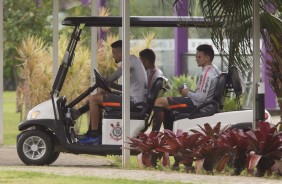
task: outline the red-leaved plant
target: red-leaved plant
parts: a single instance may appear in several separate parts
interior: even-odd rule
[[[159,148],[158,150],[164,152],[168,152],[169,154],[174,156],[175,161],[172,167],[172,169],[176,170],[180,169],[179,165],[182,164],[185,166],[185,171],[188,172],[193,171],[194,169],[192,165],[195,157],[194,150],[206,141],[201,136],[201,134],[197,134],[197,133],[189,135],[187,132],[183,132],[182,130],[177,130],[176,134],[170,130],[166,129],[164,131],[164,135],[163,139],[164,143],[164,147]]]
[[[239,175],[244,168],[246,167],[249,173],[252,173],[256,167],[256,176],[263,176],[266,172],[270,175],[275,169],[275,172],[281,175],[282,171],[282,132],[277,132],[277,128],[266,122],[258,122],[258,130],[251,130],[245,131],[238,129],[226,127],[220,130],[221,123],[219,122],[213,129],[208,123],[204,124],[204,127],[199,126],[202,131],[192,130],[190,134],[181,130],[179,130],[175,133],[169,130],[165,130],[162,132],[151,132],[150,134],[138,133],[138,138],[130,138],[131,142],[131,149],[136,149],[141,152],[138,156],[139,163],[148,167],[156,167],[157,160],[162,158],[162,165],[169,165],[169,155],[173,155],[175,159],[174,168],[179,169],[179,164],[184,164],[185,168],[187,172],[194,170],[193,163],[198,174],[203,167],[207,171],[212,173],[215,168],[218,172],[222,171],[227,163],[234,168],[233,175]]]
[[[230,155],[229,161],[229,165],[234,168],[232,175],[240,175],[240,174],[244,169],[246,164],[247,154],[252,148],[249,140],[242,129],[238,129],[232,128],[233,129],[228,129],[228,130],[219,135],[218,141],[222,144],[224,144],[229,147],[229,157]]]
[[[213,173],[213,169],[217,166],[216,170],[220,172],[221,171],[223,170],[229,159],[229,147],[218,140],[219,136],[224,132],[227,130],[227,126],[220,130],[221,124],[219,121],[213,129],[208,123],[204,124],[204,128],[198,125],[200,127],[201,131],[193,130],[191,130],[192,132],[197,134],[201,134],[202,139],[206,141],[198,147],[194,149],[195,162],[196,170],[197,168],[197,173],[203,168],[207,171]]]
[[[246,132],[246,135],[251,142],[251,145],[252,143],[254,149],[250,152],[247,158],[247,166],[246,166],[249,173],[253,173],[255,167],[257,170],[255,175],[258,176],[263,176],[267,171],[269,176],[270,175],[272,174],[272,167],[275,166],[275,168],[281,168],[281,163],[280,161],[282,157],[282,132],[277,132],[277,130],[275,126],[273,126],[267,122],[258,122],[258,129],[256,130],[251,130]],[[282,170],[277,170],[278,174],[281,174]],[[280,165],[280,166],[275,165],[275,163]]]
[[[137,160],[140,167],[144,165],[144,166],[149,167],[156,167],[157,163],[158,160],[162,158],[162,165],[165,166],[169,165],[169,154],[165,152],[161,152],[157,151],[157,149],[164,146],[162,141],[163,135],[163,133],[155,131],[152,131],[152,132],[148,134],[139,132],[137,138],[133,137],[134,138],[129,138],[131,142],[128,143],[131,145],[131,149],[135,149],[141,152],[138,156],[137,154]]]

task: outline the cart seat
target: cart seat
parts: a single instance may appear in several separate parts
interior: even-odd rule
[[[167,89],[167,82],[168,80],[164,77],[158,77],[155,81],[151,89],[148,94],[148,96],[146,102],[138,103],[134,104],[134,106],[130,108],[130,119],[140,120],[144,120],[151,112],[153,108],[155,100],[159,97],[162,96]],[[106,106],[104,108],[104,118],[107,119],[122,119],[122,111],[121,106],[118,110],[116,107]],[[141,106],[142,108],[139,107]]]

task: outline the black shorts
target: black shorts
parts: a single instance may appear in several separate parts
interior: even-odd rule
[[[112,110],[122,110],[122,95],[110,94],[107,94],[103,95],[103,107],[110,108]],[[140,110],[137,108],[138,109],[134,109],[136,108],[133,102],[131,100],[130,103],[130,107],[131,107],[130,111]]]
[[[169,106],[169,109],[175,111],[182,113],[189,113],[193,111],[196,107],[193,103],[191,99],[190,98],[178,97],[167,97],[168,102]]]

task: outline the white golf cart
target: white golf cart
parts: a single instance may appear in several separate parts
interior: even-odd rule
[[[21,132],[17,137],[17,151],[20,158],[26,165],[48,165],[53,163],[57,159],[61,152],[65,152],[77,154],[116,155],[122,155],[121,147],[122,143],[121,137],[123,128],[121,123],[122,119],[122,114],[120,110],[115,110],[110,107],[104,108],[103,118],[101,123],[102,129],[102,144],[98,145],[85,145],[77,143],[77,136],[73,128],[76,122],[72,117],[71,109],[82,100],[88,96],[94,90],[99,87],[111,92],[111,89],[96,70],[94,70],[96,83],[67,105],[67,97],[59,95],[64,82],[70,66],[71,68],[76,46],[84,27],[120,27],[122,24],[122,17],[70,17],[63,20],[63,25],[74,27],[68,46],[53,85],[51,93],[51,99],[36,106],[28,112],[26,120],[20,123],[18,128]],[[190,114],[174,114],[174,131],[180,128],[188,131],[189,130],[205,123],[209,123],[214,126],[218,121],[224,124],[232,124],[240,128],[250,127],[253,115],[252,110],[243,110],[231,112],[220,112],[221,106],[227,90],[240,88],[235,87],[237,83],[235,81],[232,86],[228,86],[233,79],[237,78],[223,72],[220,76],[214,99],[200,107]],[[136,136],[136,132],[145,131],[150,126],[153,106],[157,97],[162,95],[166,91],[167,79],[163,78],[158,78],[154,84],[152,89],[149,93],[147,102],[143,104],[143,108],[132,108],[130,116],[130,137]],[[203,19],[199,18],[183,17],[130,17],[131,26],[147,27],[168,27],[191,26],[206,26],[207,22]],[[214,110],[210,112],[206,113],[201,112],[201,108],[207,105],[212,105]],[[133,149],[130,154],[136,154]]]

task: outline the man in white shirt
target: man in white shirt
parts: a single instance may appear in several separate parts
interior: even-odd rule
[[[110,106],[114,104],[115,108],[120,108],[121,110],[122,104],[122,96],[115,94],[103,94],[99,93],[91,96],[89,101],[90,111],[90,129],[84,138],[80,139],[78,143],[85,144],[100,144],[101,140],[101,136],[98,131],[99,121],[101,114],[101,107]],[[147,77],[145,69],[141,61],[135,55],[130,55],[130,99],[132,104],[140,102],[144,102],[147,95],[148,94]],[[113,57],[116,63],[122,62],[122,42],[123,41],[119,40],[111,44]],[[122,70],[121,65],[113,74],[106,79],[107,82],[113,82],[120,78],[122,74]]]

